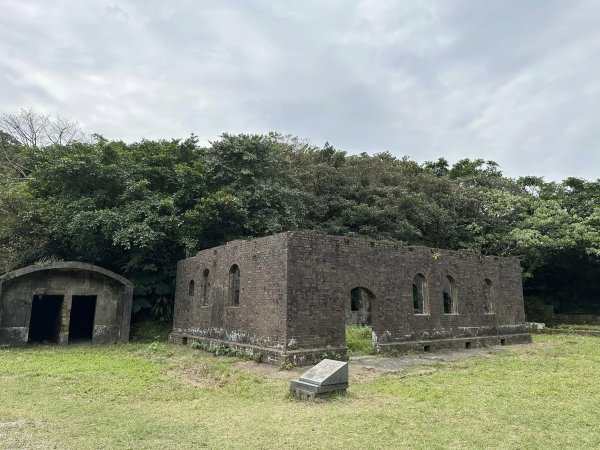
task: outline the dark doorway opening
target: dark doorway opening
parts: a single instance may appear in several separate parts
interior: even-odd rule
[[[69,342],[92,341],[96,301],[96,296],[74,296],[72,298],[72,303],[69,327]]]
[[[35,295],[33,299],[30,320],[28,342],[58,342],[60,326],[61,312],[64,297],[56,295]]]
[[[372,323],[371,314],[372,302],[375,297],[371,291],[362,287],[357,287],[351,290],[349,298],[346,305],[346,324],[349,325],[370,326]]]

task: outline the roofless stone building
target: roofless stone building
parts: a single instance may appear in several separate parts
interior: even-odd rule
[[[89,264],[77,262],[58,262],[47,264],[34,265],[0,276],[0,346],[16,346],[25,345],[29,342],[54,342],[60,344],[66,344],[74,342],[90,342],[94,344],[128,342],[132,303],[133,285],[126,279],[108,270]]]
[[[251,354],[260,353],[263,360],[272,363],[287,361],[297,364],[305,364],[327,357],[340,358],[346,354],[345,327],[346,323],[372,325],[374,343],[378,351],[428,351],[443,348],[459,349],[530,342],[531,338],[525,323],[520,264],[516,258],[484,257],[472,253],[402,245],[398,243],[330,236],[307,232],[289,232],[259,239],[232,242],[222,246],[199,252],[197,256],[180,261],[178,266],[172,341],[186,344],[195,341],[211,346],[223,344]]]

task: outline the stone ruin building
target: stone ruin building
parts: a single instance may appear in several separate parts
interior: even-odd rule
[[[253,355],[259,353],[262,360],[271,363],[307,364],[328,357],[339,359],[346,355],[345,324],[372,325],[373,346],[380,352],[424,352],[443,348],[458,349],[531,342],[525,321],[520,264],[516,258],[485,257],[472,253],[402,245],[397,243],[331,236],[308,232],[289,232],[259,239],[232,242],[222,246],[202,251],[195,256],[178,262],[174,318],[171,341],[186,344],[197,342],[207,346],[225,345]]]
[[[8,273],[0,277],[0,346],[19,346],[34,342],[51,342],[62,344],[77,342],[90,342],[94,344],[128,342],[132,303],[133,285],[126,279],[108,270],[89,264],[77,262],[56,262],[48,264],[34,265]]]

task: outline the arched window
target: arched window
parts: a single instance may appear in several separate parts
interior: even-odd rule
[[[234,264],[230,269],[229,274],[229,289],[231,305],[234,306],[239,306],[240,298],[240,271],[238,266]]]
[[[372,301],[375,297],[373,293],[365,288],[357,287],[351,290],[346,309],[346,323],[350,325],[359,325],[363,326],[367,325],[371,325],[371,305]]]
[[[203,272],[202,277],[202,305],[207,305],[208,303],[209,280],[209,271],[206,267]]]
[[[444,314],[457,314],[457,309],[456,304],[457,298],[456,285],[455,280],[449,275],[445,277],[444,284],[443,298]]]
[[[194,296],[195,290],[194,280],[190,280],[189,282],[188,291],[188,295],[190,296]]]
[[[486,278],[483,283],[483,299],[484,313],[489,314],[494,313],[493,306],[493,301],[494,291],[492,282],[490,279]]]
[[[415,314],[429,314],[429,304],[427,282],[425,277],[422,273],[417,273],[413,278],[412,290],[413,296],[413,306]]]
[[[486,278],[483,284],[483,291],[484,313],[489,314],[494,314],[494,290],[492,282],[490,279]]]

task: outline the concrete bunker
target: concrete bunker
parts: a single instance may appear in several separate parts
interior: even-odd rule
[[[340,359],[346,355],[345,329],[347,324],[372,326],[372,343],[377,352],[405,352],[434,351],[442,348],[463,349],[530,342],[531,338],[525,321],[520,263],[515,258],[487,257],[473,253],[404,245],[394,242],[332,236],[311,232],[295,231],[257,239],[231,242],[199,253],[178,263],[173,331],[170,336],[171,341],[182,343],[200,342],[209,346],[225,345],[246,353],[260,356],[263,361],[275,364],[286,361],[299,365],[311,363],[325,358]],[[189,280],[202,280],[194,297],[189,295]]]
[[[62,344],[81,342],[88,342],[94,344],[128,342],[132,304],[133,285],[126,279],[108,270],[85,263],[73,262],[56,262],[31,266],[0,276],[0,346],[21,346],[30,343],[40,343],[44,342]]]
[[[58,343],[61,320],[61,312],[64,300],[64,296],[54,295],[34,295],[32,302],[28,339],[29,342],[53,342]]]

